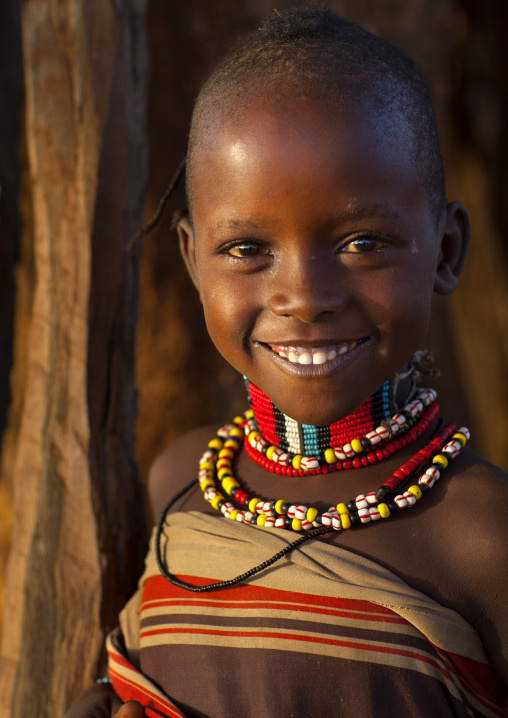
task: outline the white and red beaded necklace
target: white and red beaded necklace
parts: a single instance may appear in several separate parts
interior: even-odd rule
[[[220,429],[208,445],[200,460],[198,476],[169,502],[162,513],[156,532],[155,547],[156,559],[162,575],[173,584],[193,592],[209,591],[234,585],[265,569],[307,540],[332,531],[338,531],[388,518],[398,511],[415,505],[433,486],[443,471],[460,452],[471,436],[467,428],[441,422],[430,441],[390,476],[378,489],[346,502],[339,502],[324,512],[301,504],[292,504],[281,499],[266,500],[249,495],[241,486],[234,473],[234,459],[243,444],[250,457],[268,471],[288,476],[302,476],[361,467],[385,459],[414,441],[426,431],[439,412],[434,391],[430,389],[419,390],[415,398],[389,419],[382,419],[378,427],[370,426],[365,436],[347,436],[347,441],[341,445],[321,449],[317,456],[308,456],[283,450],[269,441],[259,429],[256,402],[252,402],[253,394],[260,398],[261,390],[250,384],[251,409]],[[227,519],[264,527],[307,532],[271,558],[236,578],[203,586],[197,586],[178,580],[169,573],[162,556],[161,539],[166,516],[173,504],[198,482],[206,500]],[[359,413],[365,423],[366,411]],[[414,479],[408,489],[403,488]],[[349,427],[356,426],[350,420]]]

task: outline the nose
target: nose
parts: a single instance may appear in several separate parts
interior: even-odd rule
[[[312,255],[301,255],[293,257],[290,261],[283,262],[278,269],[272,276],[267,304],[270,310],[277,316],[293,317],[307,323],[314,322],[321,314],[340,312],[346,305],[348,301],[348,294],[340,279],[340,273],[333,257],[326,255],[321,257]]]

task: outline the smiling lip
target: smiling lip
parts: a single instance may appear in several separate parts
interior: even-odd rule
[[[358,340],[348,342],[342,342],[338,344],[325,345],[316,347],[311,347],[288,345],[281,345],[269,344],[270,347],[278,356],[286,359],[293,364],[310,365],[321,365],[333,360],[338,356],[345,354],[353,349],[358,345]]]
[[[369,340],[369,337],[335,343],[328,343],[320,345],[307,346],[294,343],[281,344],[257,342],[254,344],[265,349],[271,358],[282,368],[292,374],[307,376],[320,376],[330,373],[348,363]]]

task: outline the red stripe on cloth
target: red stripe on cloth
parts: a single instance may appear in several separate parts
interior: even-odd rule
[[[159,575],[146,580],[141,611],[152,607],[167,608],[169,614],[173,605],[188,606],[202,606],[229,609],[247,609],[251,608],[297,611],[326,615],[390,624],[412,625],[388,608],[367,601],[327,597],[242,584],[220,591],[220,600],[211,599],[212,594],[195,595],[191,598],[186,590],[174,586]],[[143,636],[171,633],[219,634],[223,636],[260,637],[316,642],[380,653],[387,653],[412,658],[434,666],[444,677],[486,709],[491,715],[500,717],[508,715],[508,693],[489,665],[443,651],[428,641],[429,650],[435,653],[435,657],[417,654],[405,648],[371,646],[359,642],[277,632],[238,631],[219,629],[184,629],[180,628],[162,629],[153,628],[142,631]],[[191,576],[180,576],[182,580],[197,585],[205,585],[215,580]],[[303,604],[294,607],[290,604]]]
[[[148,718],[185,718],[184,714],[171,706],[166,704],[164,705],[139,685],[117,674],[114,670],[110,668],[109,674],[114,690],[124,703],[131,700],[135,700],[143,706],[145,714]]]
[[[365,644],[360,642],[320,637],[314,635],[290,634],[279,632],[233,631],[218,629],[206,629],[190,628],[170,628],[155,630],[144,629],[141,633],[142,637],[149,636],[175,634],[218,635],[231,638],[237,637],[248,638],[272,638],[278,641],[284,640],[299,641],[322,644],[380,654],[385,654],[408,658],[416,662],[425,663],[438,671],[449,684],[455,685],[459,684],[464,690],[468,686],[463,686],[459,676],[453,671],[453,667],[444,665],[439,656],[435,658],[430,655],[421,654],[407,649],[388,646],[378,646]],[[497,715],[504,716],[504,712],[499,712],[494,708],[493,712]],[[490,703],[487,707],[492,711],[493,707]],[[433,644],[428,644],[431,650]],[[485,705],[483,701],[479,702]]]
[[[508,713],[508,691],[489,665],[483,664],[471,659],[452,653],[447,653],[436,647],[436,651],[444,662],[457,677],[462,687],[484,706],[492,711],[497,715],[506,717]]]
[[[246,584],[240,584],[220,591],[220,600],[212,599],[213,593],[201,595],[194,594],[195,598],[189,598],[189,591],[175,586],[159,575],[148,578],[144,585],[141,611],[147,608],[149,603],[155,605],[168,599],[178,599],[181,605],[195,605],[202,600],[209,606],[236,608],[241,608],[253,602],[275,607],[291,608],[289,604],[296,603],[309,606],[309,610],[326,614],[326,609],[330,609],[330,613],[341,611],[353,614],[362,619],[401,624],[409,624],[406,620],[387,608],[368,601],[306,594]],[[198,586],[214,583],[214,579],[183,575],[179,579]],[[301,606],[298,610],[305,610]],[[321,608],[318,612],[316,607]]]
[[[130,700],[135,700],[143,706],[147,718],[187,718],[180,710],[169,701],[159,695],[156,686],[151,691],[150,680],[129,662],[120,652],[110,636],[107,642],[108,664],[108,674],[114,689],[117,694],[124,703]]]
[[[219,603],[206,601],[206,608],[236,609],[245,610],[254,609],[265,610],[290,611],[298,613],[308,613],[316,615],[341,617],[353,620],[367,621],[385,623],[391,623],[397,625],[402,625],[407,623],[404,619],[396,616],[389,617],[351,611],[318,608],[311,606],[304,606],[296,604],[283,603],[249,602],[233,602],[231,601]],[[143,604],[142,611],[149,608],[167,608],[169,612],[173,607],[178,606],[190,607],[196,606],[199,602],[165,599],[167,600],[154,601],[149,604]]]
[[[362,613],[331,608],[327,609],[311,606],[303,606],[299,604],[251,601],[239,602],[219,602],[205,601],[203,607],[210,608],[249,610],[271,610],[313,614],[314,615],[339,617],[354,620],[376,622],[387,624],[404,625],[408,623],[403,618],[396,616],[390,617],[378,616],[374,613]],[[199,604],[199,599],[192,601],[187,601],[170,598],[143,604],[142,611],[155,608],[162,609],[166,608],[169,612],[174,607],[194,607]]]
[[[142,638],[149,636],[172,634],[218,635],[226,637],[259,638],[271,638],[279,640],[302,641],[355,649],[369,652],[388,654],[406,657],[418,661],[424,662],[437,668],[450,681],[449,671],[439,661],[427,655],[423,655],[407,649],[388,646],[376,646],[354,641],[330,638],[320,636],[270,631],[245,631],[225,630],[217,628],[208,629],[185,627],[186,628],[175,627],[177,628],[145,629],[141,631]]]

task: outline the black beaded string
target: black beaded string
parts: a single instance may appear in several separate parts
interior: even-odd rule
[[[306,541],[316,537],[334,531],[333,527],[327,527],[319,529],[299,538],[290,544],[266,561],[233,579],[214,583],[203,586],[197,586],[177,579],[167,571],[163,561],[161,547],[161,538],[164,524],[167,514],[176,501],[180,498],[195,485],[199,482],[196,477],[185,487],[173,497],[164,509],[158,523],[155,540],[155,552],[157,564],[160,572],[162,576],[175,586],[194,592],[205,592],[229,587],[247,579],[269,567]]]
[[[177,579],[167,571],[163,561],[161,547],[161,538],[166,517],[168,513],[177,500],[183,496],[194,486],[199,483],[197,476],[170,500],[162,512],[157,527],[155,541],[155,550],[157,565],[162,576],[175,586],[189,591],[198,593],[216,590],[229,587],[245,580],[269,567],[306,541],[334,531],[332,526],[318,529],[300,537],[266,561],[244,573],[232,579],[201,586],[197,586]],[[420,467],[413,470],[398,487],[390,492],[383,500],[391,502],[389,508],[394,510],[398,508],[390,499],[419,471]],[[435,438],[444,426],[444,422],[441,418],[429,441]],[[351,505],[350,517],[353,525],[361,521]]]

